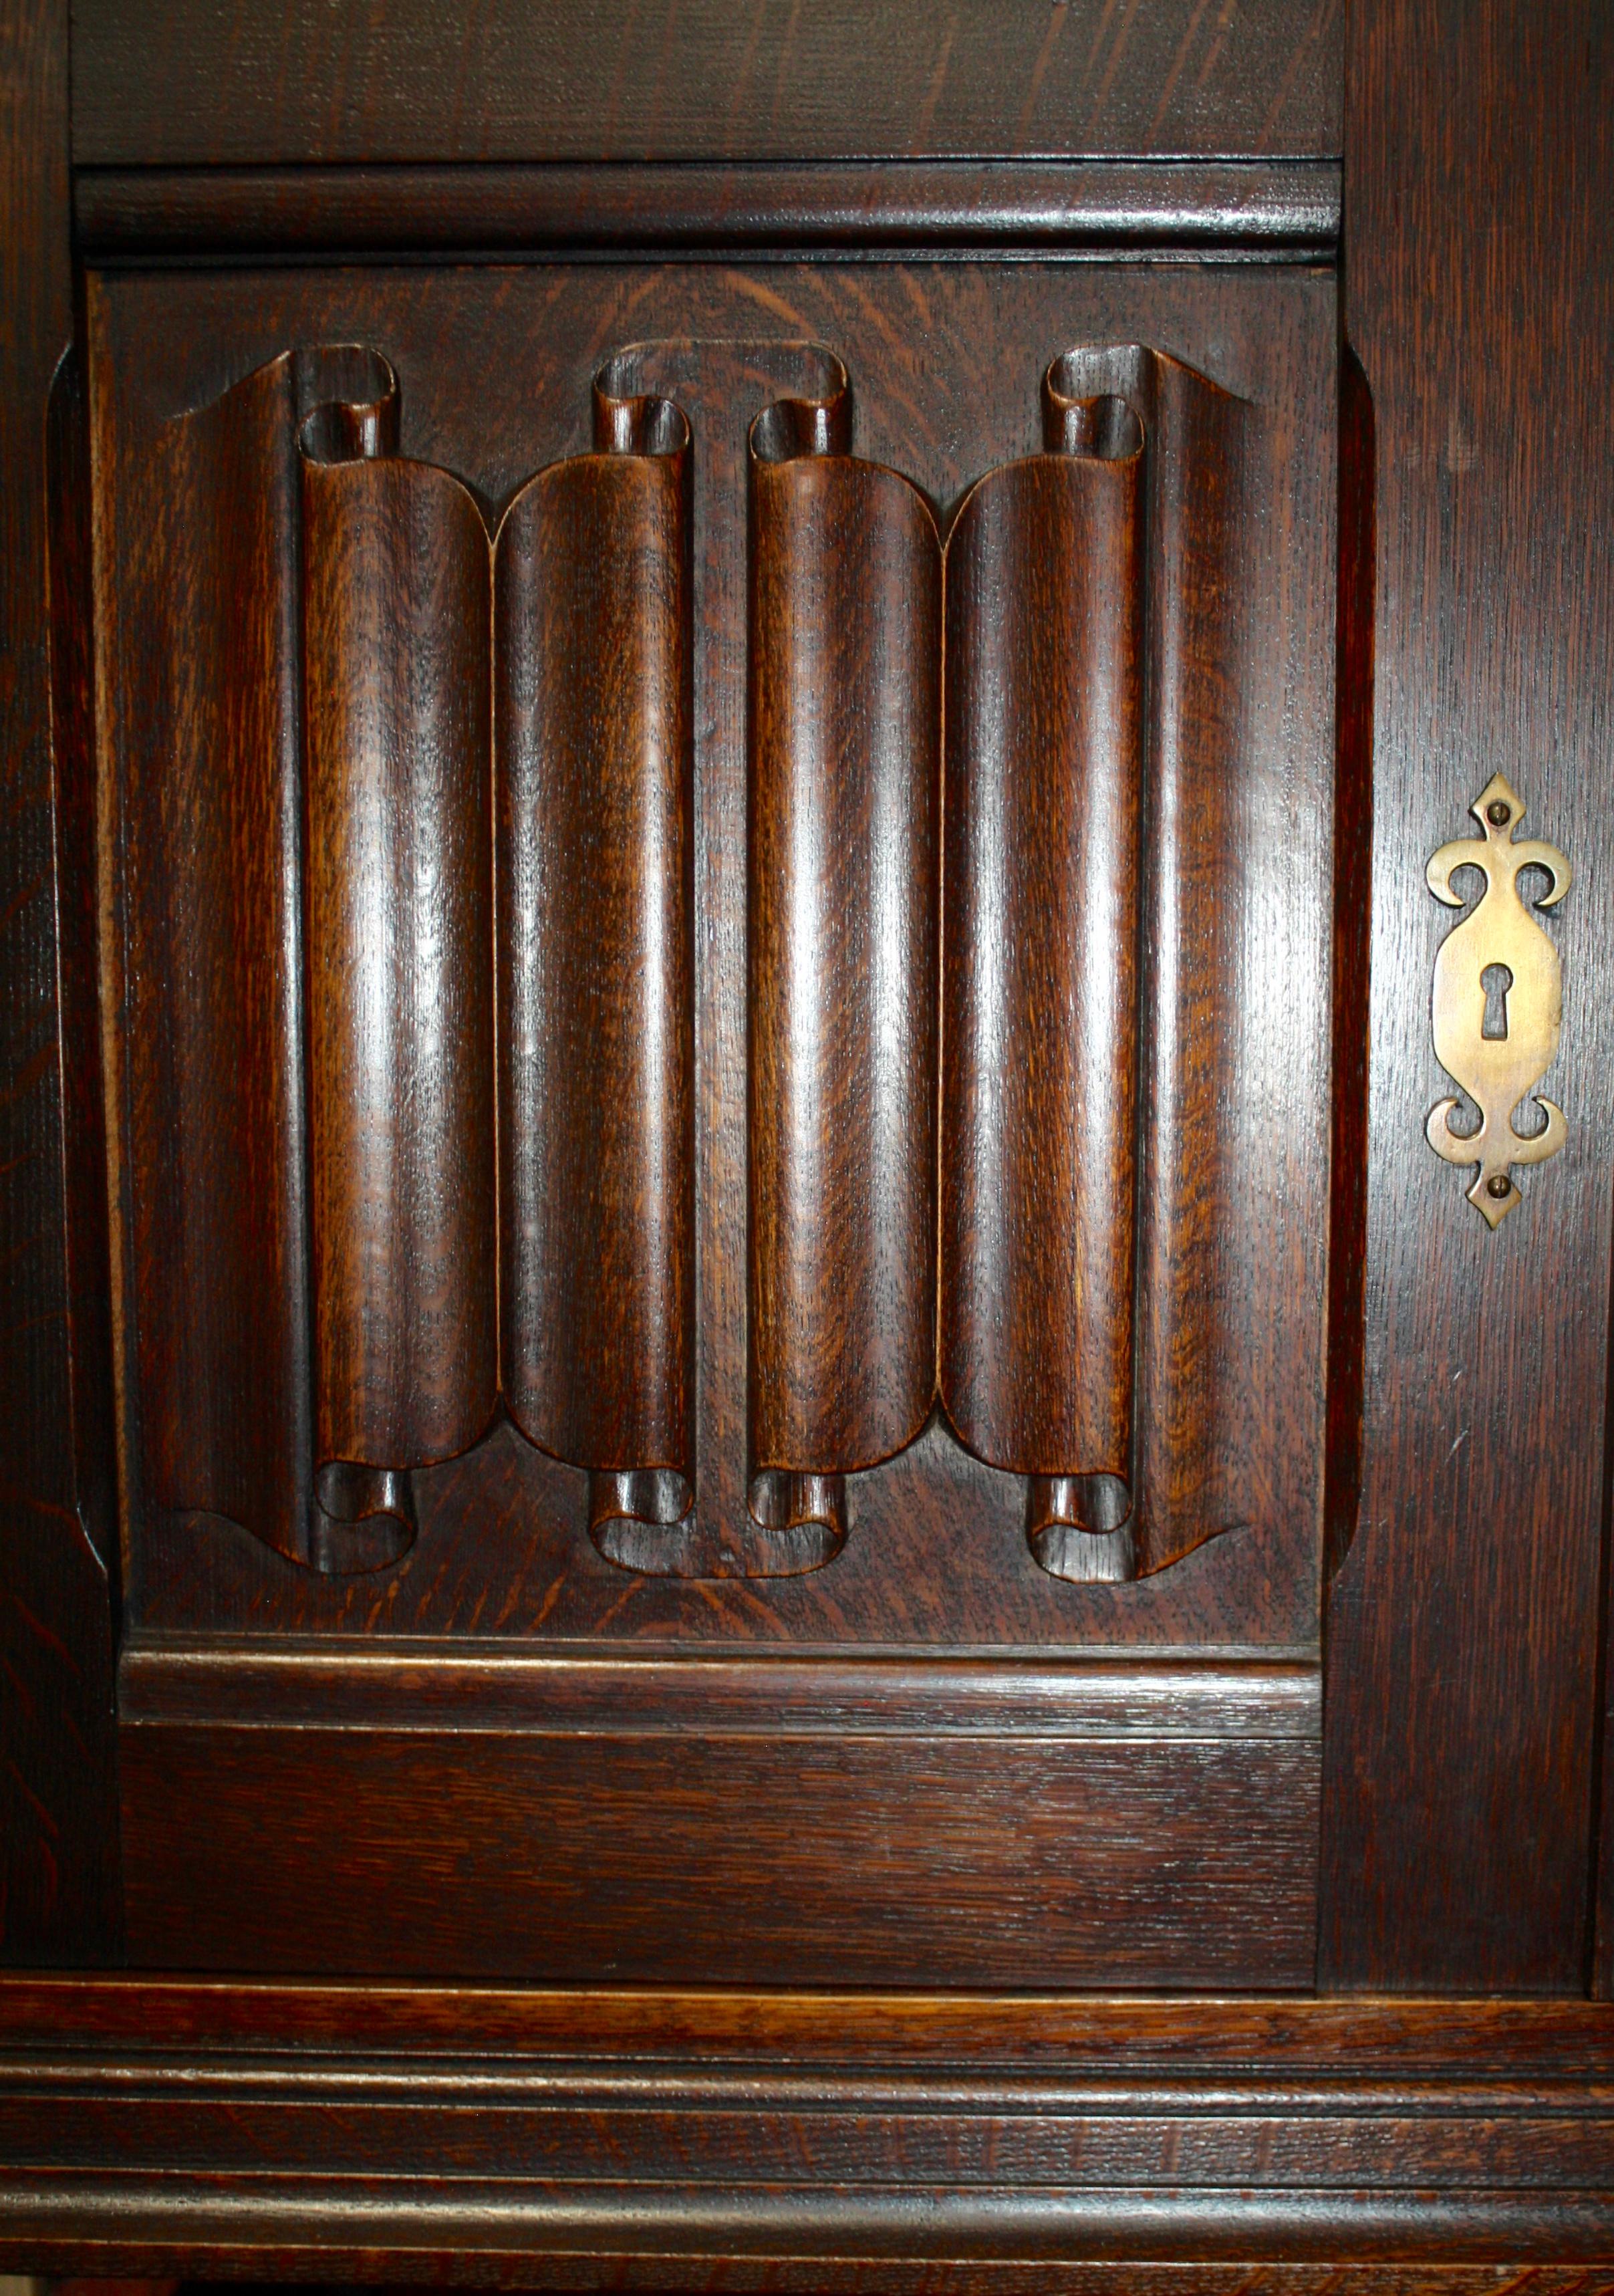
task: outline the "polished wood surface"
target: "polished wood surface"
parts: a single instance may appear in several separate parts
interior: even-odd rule
[[[1317,1750],[1301,1740],[1238,1736],[1216,1717],[1214,1735],[1194,1740],[1146,1733],[1069,1743],[1040,1701],[1011,1710],[1002,1734],[966,1736],[776,1727],[766,1681],[735,1732],[693,1715],[676,1734],[610,1723],[553,1734],[537,1715],[514,1732],[490,1725],[472,1704],[452,1728],[375,1723],[142,1722],[121,1732],[127,1920],[131,1961],[142,1967],[646,1982],[991,1985],[1023,1967],[1050,1985],[1309,1987],[1315,1961]]]
[[[397,2279],[447,2273],[542,2286],[864,2290],[1200,2291],[1585,2292],[1604,2287],[1614,2137],[1608,2111],[1610,2013],[1584,2004],[1183,1999],[615,1990],[580,1993],[110,1980],[90,1986],[12,1980],[0,1988],[5,2072],[0,2093],[0,2256],[61,2269],[317,2269]],[[1546,2269],[1551,2259],[1577,2260],[1573,2283]]]
[[[1614,2285],[1608,2011],[1575,1995],[1610,1989],[1607,1546],[1606,808],[1608,218],[1613,51],[1602,11],[1389,0],[961,10],[496,1],[478,12],[84,0],[74,17],[0,0],[6,346],[0,367],[7,805],[0,810],[0,1953],[80,1972],[0,1987],[0,2256],[11,2268],[764,2290],[1590,2290]],[[1562,911],[1564,1150],[1490,1236],[1426,1145],[1435,913],[1422,866],[1497,770],[1576,869]],[[84,1964],[121,1953],[174,1974],[98,1984]]]
[[[1138,893],[1143,712],[1143,424],[1122,398],[1084,402],[1096,418],[1069,447],[990,472],[966,497],[949,536],[947,563],[946,991],[942,1109],[940,1394],[961,1439],[994,1466],[1082,1486],[1072,1546],[1109,1537],[1131,1510],[1134,1219],[1136,1147]],[[1036,1041],[1036,1061],[1004,1060],[1004,1047]],[[1051,1523],[1037,1523],[1038,1555],[1047,1561]]]
[[[941,249],[1144,249],[1331,259],[1337,247],[1340,203],[1339,160],[1115,160],[1015,164],[903,158],[881,161],[558,162],[275,168],[80,168],[74,177],[74,214],[80,249],[94,259],[360,255],[373,258],[438,250],[457,258],[522,257],[561,251]]]
[[[934,518],[923,497],[902,477],[846,454],[851,412],[843,391],[823,406],[782,401],[752,424],[749,899],[750,1420],[754,1512],[802,1496],[778,1492],[777,1479],[833,1481],[807,1503],[824,1515],[825,1560],[846,1537],[844,1477],[906,1447],[923,1427],[935,1393],[936,1071],[938,963],[941,554]]]
[[[604,0],[502,0],[463,20],[422,0],[399,0],[379,18],[355,0],[302,0],[267,12],[247,1],[149,0],[136,12],[112,0],[78,0],[73,155],[78,164],[184,165],[507,160],[978,156],[1335,154],[1339,152],[1340,14],[1335,5],[1250,0],[1230,16],[1187,0],[1118,12],[1102,0],[1068,0],[1052,9],[954,9],[940,0],[840,0],[807,11],[774,0],[738,14],[722,0],[688,0],[623,12]]]
[[[104,1184],[94,1002],[86,463],[81,366],[61,367],[74,334],[67,161],[68,28],[66,9],[44,0],[9,0],[0,13],[0,288],[8,317],[0,337],[0,1955],[9,1960],[100,1961],[116,1950],[119,1923],[111,1675],[117,1556],[105,1338]]]
[[[543,1449],[594,1471],[589,1523],[605,1554],[653,1566],[659,1533],[687,1514],[693,1491],[693,791],[689,425],[668,400],[597,398],[594,453],[553,466],[521,488],[500,525],[496,562],[495,720],[497,728],[503,1364],[505,1395],[517,1426]]]
[[[1324,1983],[1578,1992],[1586,1984],[1606,1497],[1604,1442],[1610,1257],[1610,1003],[1603,980],[1614,860],[1605,791],[1614,594],[1606,539],[1614,521],[1608,457],[1595,445],[1614,334],[1614,256],[1608,205],[1591,192],[1613,167],[1614,50],[1602,9],[1451,11],[1421,0],[1377,0],[1352,18],[1345,328],[1372,401],[1375,514],[1371,635],[1356,641],[1358,677],[1371,662],[1373,801],[1365,1259],[1365,1382],[1358,1526],[1330,1600]],[[1569,1144],[1494,1234],[1422,1138],[1425,1114],[1447,1089],[1433,1053],[1428,985],[1446,920],[1422,888],[1424,865],[1495,770],[1528,785],[1532,816],[1577,861],[1577,888],[1554,922],[1564,972],[1563,1040],[1551,1089],[1574,1119]],[[1503,132],[1524,103],[1544,126],[1527,138]]]
[[[309,1209],[315,1373],[315,1454],[320,1460],[403,1470],[463,1451],[487,1428],[497,1397],[489,582],[487,534],[474,500],[450,475],[423,464],[315,439],[319,411],[303,424],[302,514]]]
[[[1304,1645],[1313,1639],[1320,1473],[1326,938],[1327,804],[1294,827],[1299,786],[1326,787],[1329,598],[1329,283],[1307,275],[1125,274],[935,266],[856,278],[825,266],[750,275],[709,268],[610,274],[644,334],[632,388],[676,397],[695,426],[696,908],[709,923],[696,954],[696,1502],[689,1537],[643,1557],[660,1571],[689,1562],[749,1575],[751,1592],[683,1594],[667,1578],[628,1591],[575,1535],[588,1506],[586,1478],[496,1431],[471,1458],[413,1477],[421,1543],[395,1575],[342,1595],[287,1573],[237,1603],[237,1547],[223,1529],[147,1508],[140,1569],[152,1622],[225,1628],[250,1618],[304,1628],[360,1620],[419,1631],[611,1631],[792,1642],[1007,1639]],[[1188,1264],[1213,1271],[1214,1314],[1246,1384],[1237,1401],[1173,1406],[1191,1441],[1217,1444],[1212,1482],[1171,1503],[1223,1537],[1212,1568],[1123,1597],[1097,1587],[1059,1593],[1027,1556],[1025,1479],[974,1463],[939,1423],[892,1464],[851,1479],[848,1543],[822,1588],[755,1577],[791,1562],[791,1546],[752,1513],[746,1302],[748,1077],[758,1046],[746,1005],[746,430],[758,414],[823,367],[801,340],[847,340],[874,298],[895,342],[916,294],[932,316],[925,348],[866,350],[851,386],[858,447],[951,505],[978,476],[1039,443],[1042,377],[1051,357],[1075,340],[1217,340],[1229,391],[1258,411],[1237,472],[1242,606],[1226,701],[1242,726],[1247,775],[1206,814],[1225,879],[1207,888],[1182,957],[1203,1019],[1179,1081],[1220,1129],[1216,1154],[1241,1177],[1215,1239],[1192,1242]],[[456,469],[496,511],[537,468],[588,445],[589,383],[610,332],[587,332],[601,275],[578,270],[536,275],[519,363],[489,363],[492,340],[521,309],[520,275],[398,274],[241,295],[227,279],[105,280],[94,302],[119,392],[103,399],[105,452],[137,463],[148,427],[217,379],[226,327],[238,330],[230,362],[248,364],[277,331],[384,345],[400,373],[403,451]],[[1241,872],[1264,873],[1258,827],[1287,837],[1295,865],[1277,884],[1289,964],[1283,1007],[1249,999],[1232,1012],[1214,984],[1233,966],[1257,979],[1268,912],[1241,891]],[[1213,1106],[1193,1080],[1232,1031],[1234,1070]],[[1010,370],[975,349],[996,326],[1025,345]],[[1167,1189],[1167,1220],[1196,1218],[1193,1174]],[[1262,1446],[1258,1521],[1239,1482],[1250,1443]],[[1225,736],[1185,689],[1206,758]],[[1192,485],[1232,486],[1233,465],[1213,455]],[[693,298],[709,348],[680,344]],[[488,1543],[489,1512],[515,1530],[512,1549]],[[747,336],[768,297],[776,335]]]

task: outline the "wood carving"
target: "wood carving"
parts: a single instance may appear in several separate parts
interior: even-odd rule
[[[348,1526],[328,1520],[314,1489],[316,1449],[305,1044],[299,550],[300,425],[316,406],[340,400],[379,445],[391,427],[391,372],[370,353],[319,348],[287,353],[167,431],[159,448],[160,521],[145,538],[143,572],[151,604],[143,683],[147,706],[128,758],[125,797],[129,1162],[142,1432],[147,1487],[158,1505],[225,1513],[297,1561],[337,1565]],[[394,1553],[407,1538],[397,1517],[378,1536]],[[363,1560],[373,1558],[375,1534],[363,1532]]]
[[[1047,453],[991,472],[971,493],[954,524],[947,550],[946,948],[941,1258],[940,1392],[960,1439],[993,1464],[1030,1476],[1033,1546],[1058,1550],[1072,1576],[1131,1576],[1131,1472],[1139,851],[1143,763],[1143,426],[1123,398],[1107,396],[1049,407]]]
[[[414,1527],[403,1471],[462,1452],[486,1429],[496,1400],[487,537],[473,497],[446,472],[396,457],[397,397],[390,392],[377,411],[338,401],[315,409],[301,425],[307,970],[307,1078],[319,1515]]]
[[[846,1538],[844,1476],[902,1450],[923,1427],[934,1392],[936,1057],[941,551],[929,504],[903,477],[849,455],[850,407],[843,387],[826,402],[780,400],[751,425],[750,973],[750,1511],[765,1527],[815,1526],[825,1561]]]
[[[152,540],[154,716],[130,763],[127,880],[135,1290],[148,1484],[159,1505],[226,1514],[289,1556],[327,1571],[376,1568],[397,1558],[415,1534],[411,1470],[464,1452],[487,1429],[500,1396],[496,1132],[506,1188],[504,1364],[513,1412],[534,1440],[596,1473],[595,1524],[688,1507],[691,1214],[686,425],[664,404],[599,401],[602,453],[552,467],[518,495],[493,551],[476,498],[448,472],[398,457],[397,383],[377,354],[344,347],[288,353],[168,432],[160,491],[171,516]],[[500,1119],[496,1126],[493,784],[500,804]],[[502,661],[494,758],[495,559]]]
[[[693,982],[688,422],[668,400],[595,389],[595,453],[550,467],[520,489],[500,527],[496,590],[504,1365],[510,1411],[533,1443],[591,1472],[590,1527],[603,1553],[627,1564],[644,1562],[646,1533],[683,1521],[693,1501]]]
[[[964,503],[948,541],[947,796],[941,1344],[941,1395],[961,1439],[986,1460],[1029,1476],[1027,1528],[1036,1559],[1055,1575],[1089,1581],[1159,1570],[1233,1523],[1217,1461],[1233,1347],[1220,1316],[1231,1286],[1225,1241],[1233,1145],[1217,1083],[1240,1055],[1229,1010],[1241,755],[1236,676],[1241,402],[1163,354],[1126,348],[1065,353],[1044,378],[1045,454],[988,475]]]
[[[1260,1000],[1235,994],[1254,892],[1243,572],[1248,408],[1184,365],[1136,347],[1067,352],[1045,378],[1042,454],[994,468],[964,496],[944,554],[930,499],[897,471],[853,455],[847,370],[817,344],[664,339],[619,352],[595,379],[594,447],[515,486],[496,524],[459,479],[397,454],[397,392],[384,361],[357,349],[294,352],[160,435],[160,597],[126,692],[155,686],[159,706],[126,740],[135,1312],[146,1491],[161,1510],[219,1513],[325,1570],[386,1564],[413,1534],[415,1472],[475,1447],[504,1406],[529,1446],[588,1480],[549,1483],[608,1560],[651,1575],[759,1578],[811,1571],[895,1508],[1018,1506],[1038,1562],[1077,1583],[1151,1574],[1248,1516],[1237,1369],[1258,1303],[1263,1213],[1242,1181]],[[223,509],[250,468],[267,506],[241,531]]]
[[[1541,1097],[1542,1125],[1527,1135],[1515,1130],[1513,1115],[1546,1073],[1556,1054],[1561,1021],[1561,972],[1556,947],[1525,905],[1517,882],[1521,871],[1541,871],[1548,882],[1535,906],[1551,907],[1569,890],[1571,872],[1563,854],[1546,841],[1515,838],[1526,808],[1504,776],[1497,773],[1470,808],[1483,832],[1480,839],[1459,839],[1442,845],[1427,864],[1427,882],[1435,898],[1453,907],[1463,905],[1451,881],[1457,871],[1472,866],[1484,873],[1486,890],[1475,907],[1443,940],[1437,956],[1433,996],[1433,1040],[1441,1064],[1479,1109],[1479,1126],[1458,1133],[1449,1120],[1461,1103],[1454,1096],[1440,1100],[1430,1112],[1425,1128],[1430,1146],[1447,1162],[1479,1168],[1466,1194],[1493,1231],[1520,1198],[1509,1167],[1541,1163],[1559,1152],[1567,1135],[1566,1117],[1555,1102]]]

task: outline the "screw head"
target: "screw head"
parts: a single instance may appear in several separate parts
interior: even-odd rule
[[[1511,808],[1505,800],[1497,800],[1490,803],[1487,809],[1487,817],[1491,824],[1499,828],[1506,825],[1511,818]]]
[[[1505,1174],[1495,1174],[1487,1182],[1487,1193],[1492,1199],[1500,1201],[1509,1195],[1512,1185],[1510,1179]]]

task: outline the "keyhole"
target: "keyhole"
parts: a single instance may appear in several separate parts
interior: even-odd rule
[[[1504,1041],[1508,1038],[1507,998],[1514,981],[1510,967],[1501,964],[1492,964],[1485,968],[1480,976],[1480,983],[1486,999],[1481,1034],[1485,1039]]]

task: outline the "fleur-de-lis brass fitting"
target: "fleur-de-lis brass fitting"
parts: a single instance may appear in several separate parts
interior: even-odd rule
[[[1487,889],[1471,913],[1446,936],[1437,955],[1433,996],[1433,1040],[1440,1063],[1480,1110],[1480,1124],[1471,1133],[1457,1133],[1449,1124],[1458,1099],[1444,1098],[1430,1111],[1425,1128],[1431,1147],[1450,1164],[1479,1167],[1467,1194],[1493,1230],[1520,1199],[1509,1167],[1541,1163],[1562,1147],[1568,1128],[1561,1109],[1543,1096],[1537,1103],[1546,1118],[1542,1128],[1522,1135],[1514,1129],[1513,1114],[1544,1075],[1557,1053],[1561,1021],[1561,975],[1557,948],[1520,897],[1519,872],[1536,867],[1552,881],[1534,906],[1544,909],[1556,904],[1570,886],[1570,866],[1560,850],[1543,840],[1512,839],[1526,808],[1503,775],[1496,774],[1471,808],[1483,832],[1481,840],[1458,839],[1440,846],[1427,864],[1428,888],[1444,904],[1462,907],[1463,897],[1450,887],[1454,872],[1471,865],[1484,873]]]

